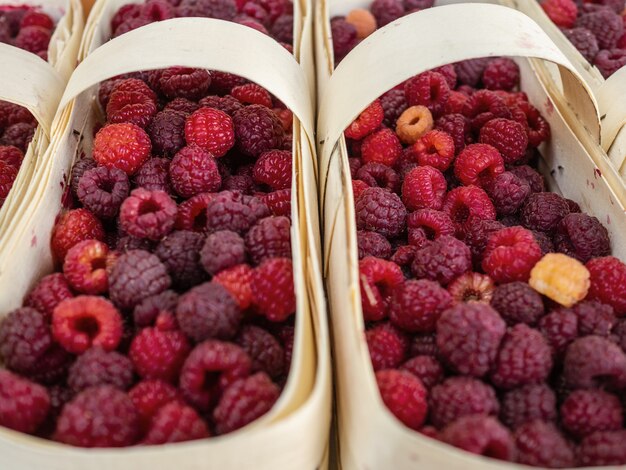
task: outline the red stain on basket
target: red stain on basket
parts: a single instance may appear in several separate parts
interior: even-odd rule
[[[608,226],[609,225],[611,224],[611,219],[610,215],[607,214],[606,222]]]
[[[597,168],[595,168],[594,171],[594,177],[597,178],[601,178],[602,176],[602,175],[601,171]]]
[[[518,38],[517,43],[517,44],[523,48],[534,48],[535,44],[531,35],[524,33]]]
[[[33,235],[32,239],[31,240],[30,246],[33,247],[37,246],[37,235]]]
[[[546,100],[543,107],[544,107],[545,113],[549,116],[551,116],[552,115],[554,111],[554,107],[553,102],[549,99],[551,98],[546,98]]]

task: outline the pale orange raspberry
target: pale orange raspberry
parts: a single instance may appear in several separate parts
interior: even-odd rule
[[[537,291],[565,307],[570,307],[586,297],[590,286],[590,274],[586,267],[577,260],[564,254],[558,253],[547,253],[533,268],[530,275],[529,285]]]
[[[345,19],[346,21],[354,26],[357,32],[357,36],[359,39],[363,39],[373,33],[377,28],[377,23],[375,18],[371,12],[365,9],[354,9],[348,13]]]
[[[418,141],[424,135],[432,129],[434,124],[432,115],[429,109],[424,106],[419,105],[410,107],[403,112],[398,119],[396,125],[396,132],[401,141],[406,144],[411,145]]]

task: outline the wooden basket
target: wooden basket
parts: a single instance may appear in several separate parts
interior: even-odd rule
[[[323,264],[329,299],[336,365],[340,463],[343,469],[364,469],[369,468],[466,470],[470,469],[527,468],[473,455],[423,436],[401,424],[385,407],[379,395],[365,338],[360,296],[354,202],[343,130],[377,97],[412,76],[435,67],[466,59],[491,56],[515,56],[521,70],[521,87],[551,125],[552,139],[540,149],[544,155],[543,168],[552,190],[578,202],[583,210],[595,215],[607,226],[613,241],[614,255],[626,260],[626,244],[622,241],[626,228],[624,186],[612,187],[595,163],[601,150],[596,141],[594,158],[577,138],[559,109],[558,96],[551,96],[536,71],[535,63],[544,60],[556,65],[565,88],[576,93],[578,109],[592,110],[585,118],[591,128],[599,113],[592,92],[576,69],[537,24],[521,13],[497,5],[473,4],[440,6],[409,15],[393,22],[368,37],[343,59],[334,71],[329,20],[333,15],[346,13],[352,8],[366,6],[366,1],[339,1],[321,0],[317,6],[318,84],[321,95],[318,126],[321,184],[321,202],[324,219],[324,251]]]

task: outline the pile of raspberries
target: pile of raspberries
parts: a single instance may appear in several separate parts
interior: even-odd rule
[[[626,265],[612,256],[608,232],[599,220],[582,212],[576,202],[547,191],[543,177],[536,170],[540,145],[550,139],[550,126],[519,88],[519,68],[508,58],[470,60],[437,68],[413,77],[377,99],[345,130],[355,205],[362,304],[366,330],[365,335],[381,396],[388,409],[405,425],[425,435],[473,453],[534,466],[559,467],[626,464],[626,433],[622,400],[626,391]],[[410,10],[433,5],[428,1],[375,0],[369,10],[356,10],[332,20],[336,56],[340,59],[363,37]]]
[[[570,41],[588,61],[596,66],[605,78],[609,77],[619,69],[626,65],[626,0],[544,0],[540,4],[548,16],[563,32]]]
[[[278,398],[289,373],[294,336],[295,297],[291,253],[292,112],[263,88],[240,77],[216,71],[178,67],[117,77],[101,84],[98,99],[107,121],[95,134],[91,153],[73,166],[67,197],[73,207],[60,215],[52,232],[51,248],[59,270],[42,278],[18,309],[8,314],[0,324],[0,359],[7,369],[0,371],[0,425],[70,445],[86,447],[114,447],[181,442],[229,433],[268,413]],[[164,2],[149,1],[145,9]],[[260,1],[259,12],[263,5],[280,3]]]
[[[11,103],[0,101],[0,207],[2,206],[12,187],[19,171],[25,152],[33,137],[37,124],[35,119],[27,109]],[[25,6],[0,6],[0,42],[10,44],[35,54],[46,60],[49,42],[54,28],[54,21],[47,15],[34,8]]]

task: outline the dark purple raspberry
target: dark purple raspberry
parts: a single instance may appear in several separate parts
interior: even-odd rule
[[[503,216],[515,214],[529,196],[531,192],[529,184],[521,178],[510,172],[505,172],[486,182],[483,187],[492,200],[498,215]]]
[[[133,315],[134,325],[141,328],[145,327],[154,326],[159,315],[163,314],[174,315],[178,301],[178,294],[170,289],[144,299],[134,308]]]
[[[201,263],[207,273],[214,275],[225,269],[245,262],[246,256],[246,247],[243,238],[236,233],[227,230],[210,233],[201,248],[200,255]]]
[[[131,250],[137,250],[152,251],[154,247],[154,242],[150,240],[143,238],[137,238],[127,234],[120,233],[117,237],[112,240],[111,245],[113,245],[118,252],[124,253]]]
[[[208,107],[220,110],[232,117],[237,110],[244,108],[244,105],[238,100],[232,96],[228,95],[220,97],[220,96],[211,95],[203,98],[198,102],[201,107]]]
[[[417,251],[417,247],[410,245],[402,245],[396,250],[390,258],[390,262],[391,261],[401,267],[406,278],[411,277],[410,267],[414,259],[415,253]]]
[[[85,171],[79,181],[77,192],[77,196],[85,208],[92,212],[95,216],[105,219],[113,219],[117,214],[123,201],[128,197],[130,190],[130,183],[125,172],[116,168],[98,167]]]
[[[555,193],[547,192],[534,193],[529,196],[521,211],[521,222],[523,226],[532,230],[536,230],[550,233],[555,230],[560,222],[569,212],[569,206],[564,198]]]
[[[602,50],[595,56],[593,63],[601,72],[604,78],[608,78],[613,74],[626,65],[626,49],[622,48],[615,48]]]
[[[156,255],[142,250],[130,250],[119,257],[109,274],[109,294],[112,301],[121,309],[132,309],[145,298],[162,292],[170,287],[171,281],[165,266]]]
[[[501,90],[510,91],[519,84],[520,74],[519,68],[513,60],[508,58],[497,58],[491,60],[487,65],[483,71],[482,80],[484,87],[491,90]]]
[[[587,336],[573,341],[568,347],[565,355],[563,372],[563,376],[567,385],[573,388],[597,388],[603,385],[623,388],[626,384],[626,354],[615,344],[608,339],[597,336]]]
[[[257,372],[261,371],[267,373],[270,377],[275,378],[279,377],[286,372],[289,365],[285,360],[285,352],[277,338],[262,328],[252,325],[245,325],[241,330],[235,341],[238,344],[243,348],[252,360],[252,372]]]
[[[452,113],[443,116],[436,121],[436,129],[443,131],[450,135],[454,141],[455,151],[456,155],[464,149],[466,145],[472,142],[471,129],[470,124],[467,118],[461,114]]]
[[[236,145],[242,153],[253,157],[257,157],[264,152],[275,149],[280,149],[286,136],[280,120],[273,111],[261,105],[252,104],[235,112],[232,119],[235,127],[235,131]]]
[[[380,323],[366,331],[365,336],[372,364],[374,371],[397,368],[404,360],[406,356],[407,344],[407,339],[403,332],[388,322]]]
[[[197,342],[210,338],[229,339],[235,336],[239,328],[243,316],[237,302],[225,288],[218,283],[208,282],[195,287],[180,297],[176,310],[176,316],[181,330],[188,336]]]
[[[444,370],[438,360],[431,356],[415,356],[404,363],[400,368],[401,369],[409,372],[418,377],[424,386],[429,390],[443,380],[444,376]]]
[[[176,98],[169,102],[163,109],[164,112],[180,112],[186,117],[194,112],[199,109],[200,105],[193,101],[183,98]]]
[[[624,32],[624,25],[621,17],[616,13],[610,9],[606,8],[602,8],[592,12],[581,14],[577,21],[576,26],[588,29],[596,38],[600,49],[611,49],[616,47],[618,41]]]
[[[442,441],[471,453],[482,455],[501,460],[510,461],[514,459],[515,455],[515,446],[513,438],[508,430],[503,426],[493,417],[481,415],[469,415],[461,418],[447,426],[441,434]]]
[[[541,318],[538,323],[538,328],[547,340],[554,354],[561,355],[569,344],[578,337],[578,320],[575,314],[570,311],[572,310],[559,308],[551,312],[547,315]]]
[[[214,92],[216,94],[220,95],[224,95],[229,94],[232,89],[236,86],[242,85],[248,82],[245,78],[240,76],[224,72],[213,70],[211,74],[212,79],[210,91]]]
[[[565,216],[558,225],[554,238],[555,248],[559,251],[577,259],[584,264],[592,258],[598,257],[607,256],[611,253],[610,242],[607,229],[594,217],[580,213],[572,213]]]
[[[403,90],[397,89],[393,89],[381,96],[380,100],[384,113],[384,119],[383,124],[388,127],[395,128],[397,119],[408,107]]]
[[[540,420],[535,420],[527,423],[518,428],[515,432],[515,442],[518,453],[518,462],[524,464],[538,467],[557,468],[565,468],[574,467],[576,462],[574,453],[568,442],[553,424],[544,422]]]
[[[376,19],[377,25],[379,28],[405,15],[405,9],[402,0],[374,0],[370,6],[370,10]]]
[[[380,187],[388,190],[392,192],[397,192],[400,187],[400,180],[398,174],[391,168],[381,163],[373,162],[365,164],[359,168],[356,174],[356,178],[364,182],[371,187]]]
[[[351,176],[351,178],[356,179],[356,176],[357,172],[362,165],[360,158],[348,158]]]
[[[48,321],[52,316],[54,309],[60,302],[74,296],[66,279],[62,273],[54,273],[43,277],[26,298],[24,302],[24,306],[33,308],[40,312]]]
[[[272,25],[271,30],[272,36],[277,40],[284,43],[291,44],[293,43],[294,36],[293,33],[293,25],[294,20],[293,15],[289,14],[285,14],[280,16],[276,19]]]
[[[471,269],[471,253],[469,248],[466,244],[450,235],[444,235],[433,241],[430,241],[416,251],[415,257],[411,269],[416,278],[420,279],[424,278],[439,282],[444,285],[448,284],[457,277]]]
[[[498,313],[487,304],[479,303],[461,303],[443,312],[437,324],[437,345],[443,358],[452,368],[460,373],[477,377],[481,377],[487,373],[495,363],[501,341],[505,334],[506,325]]]
[[[546,187],[545,182],[543,176],[536,171],[528,165],[522,165],[511,168],[509,171],[524,180],[528,183],[533,193],[544,192]]]
[[[369,188],[362,192],[356,203],[356,214],[357,228],[361,230],[372,230],[388,237],[394,237],[403,232],[406,226],[406,209],[399,197],[395,194],[381,188]]]
[[[436,335],[434,334],[418,334],[414,336],[410,344],[409,353],[411,357],[425,355],[435,357],[439,357],[439,351],[437,345],[436,339]]]
[[[385,259],[390,259],[392,247],[388,240],[383,236],[376,232],[360,230],[357,233],[359,259],[369,256]]]
[[[237,191],[243,194],[247,195],[251,195],[256,192],[257,188],[258,188],[252,177],[247,175],[231,175],[223,178],[222,190],[227,191]]]
[[[190,231],[174,231],[161,241],[154,252],[157,255],[168,270],[174,286],[181,290],[185,290],[206,280],[206,276],[200,263],[200,251],[204,244],[205,240],[203,235],[199,233]]]
[[[260,264],[264,259],[278,257],[287,258],[291,258],[291,240],[290,235],[291,223],[288,217],[281,216],[271,216],[260,220],[249,230],[245,237],[245,245],[248,253],[253,263]]]
[[[463,240],[470,248],[474,262],[480,265],[483,253],[487,245],[490,236],[504,227],[502,223],[495,220],[489,220],[476,217],[470,217],[463,226]]]
[[[135,187],[141,187],[151,191],[159,190],[168,193],[172,193],[172,188],[169,179],[169,174],[170,160],[166,158],[151,158],[143,164],[134,176],[133,181]]]
[[[334,57],[335,63],[338,63],[349,51],[355,47],[358,42],[356,27],[341,17],[331,19],[331,33],[333,44]]]
[[[471,415],[488,415],[497,416],[500,408],[494,389],[482,381],[468,377],[450,377],[439,385],[435,386],[431,391],[429,402],[431,421],[438,429],[442,428],[464,416]]]
[[[587,29],[582,27],[575,27],[577,28],[563,30],[563,32],[568,39],[585,58],[589,62],[593,62],[594,58],[598,52],[599,48],[597,40],[593,33]]]
[[[54,440],[67,444],[82,447],[124,447],[134,444],[138,435],[139,427],[138,415],[128,395],[112,386],[105,385],[90,388],[82,392],[64,407],[58,420],[54,436]]]
[[[578,320],[578,329],[580,336],[593,335],[607,337],[610,335],[616,320],[613,308],[609,305],[603,304],[597,301],[582,301],[573,306],[571,310],[576,316]]]
[[[182,112],[171,110],[165,110],[156,114],[148,128],[148,133],[153,145],[153,152],[157,155],[161,155],[170,157],[174,155],[185,146],[185,121],[187,116]]]
[[[425,333],[434,331],[438,320],[442,312],[453,305],[453,300],[449,292],[435,282],[423,279],[421,280],[408,280],[394,288],[390,301],[389,316],[393,324],[409,332],[421,332]]]
[[[0,145],[11,146],[17,147],[19,149],[23,152],[25,152],[34,135],[35,127],[29,123],[18,123],[11,125],[5,129],[4,133],[0,139]]]
[[[58,383],[66,378],[68,370],[74,360],[74,356],[69,353],[59,345],[54,344],[39,358],[38,362],[29,370],[22,373],[31,380],[46,385]]]
[[[582,438],[595,432],[602,431],[612,431],[621,429],[623,420],[622,415],[623,411],[618,397],[612,394],[599,390],[575,390],[566,398],[560,408],[561,422],[566,431],[578,438]]]
[[[210,85],[211,79],[210,73],[204,69],[200,69],[181,67],[172,67],[165,70],[161,71],[158,83],[158,88],[167,98],[171,99],[179,97],[194,100],[199,99],[206,94]]]
[[[526,283],[522,282],[511,282],[513,283],[502,284],[496,287],[491,302],[491,306],[497,310],[508,325],[512,326],[518,323],[524,323],[530,325],[534,325],[544,314],[544,305],[540,295]]]
[[[626,465],[626,430],[618,430],[620,431],[602,432],[598,432],[584,438],[578,449],[578,464],[582,466],[595,466],[622,465]]]
[[[613,326],[612,336],[616,343],[621,347],[624,352],[626,352],[626,319],[621,319],[616,322],[614,328]]]
[[[71,170],[71,177],[70,182],[72,194],[76,196],[78,189],[80,180],[85,172],[92,169],[96,168],[97,164],[93,159],[89,158],[83,158],[74,164]]]
[[[535,239],[541,250],[542,255],[556,251],[555,250],[554,245],[551,239],[546,233],[537,231],[533,231],[533,235]],[[519,225],[519,221],[515,221],[514,225]]]
[[[22,373],[29,371],[38,363],[52,345],[52,338],[49,324],[46,318],[38,311],[29,307],[23,307],[9,313],[0,324],[0,357],[5,365],[12,370]]]
[[[208,203],[206,211],[207,231],[214,232],[222,230],[229,230],[240,234],[244,234],[260,219],[269,216],[269,209],[261,199],[253,196],[247,196],[237,192],[227,191],[223,191],[216,196]]]
[[[8,371],[0,369],[0,425],[18,431],[28,433],[34,433],[47,416],[50,405],[50,398],[45,388],[40,385],[31,382]]]
[[[479,58],[475,59],[465,60],[454,64],[454,65],[458,80],[461,84],[468,85],[472,87],[476,87],[482,78],[483,72],[490,60],[489,58]]]
[[[204,17],[225,20],[232,20],[237,13],[237,3],[233,0],[181,0],[177,8],[177,13],[179,17]]]
[[[537,419],[547,422],[553,421],[557,418],[556,400],[556,396],[550,387],[545,384],[532,384],[508,391],[502,396],[500,417],[503,422],[512,429],[515,429],[527,422]]]
[[[133,365],[128,357],[114,351],[106,351],[99,347],[93,347],[80,356],[69,369],[69,374],[67,383],[74,393],[78,393],[92,386],[105,385],[110,385],[122,390],[127,390],[132,385],[133,379]]]

